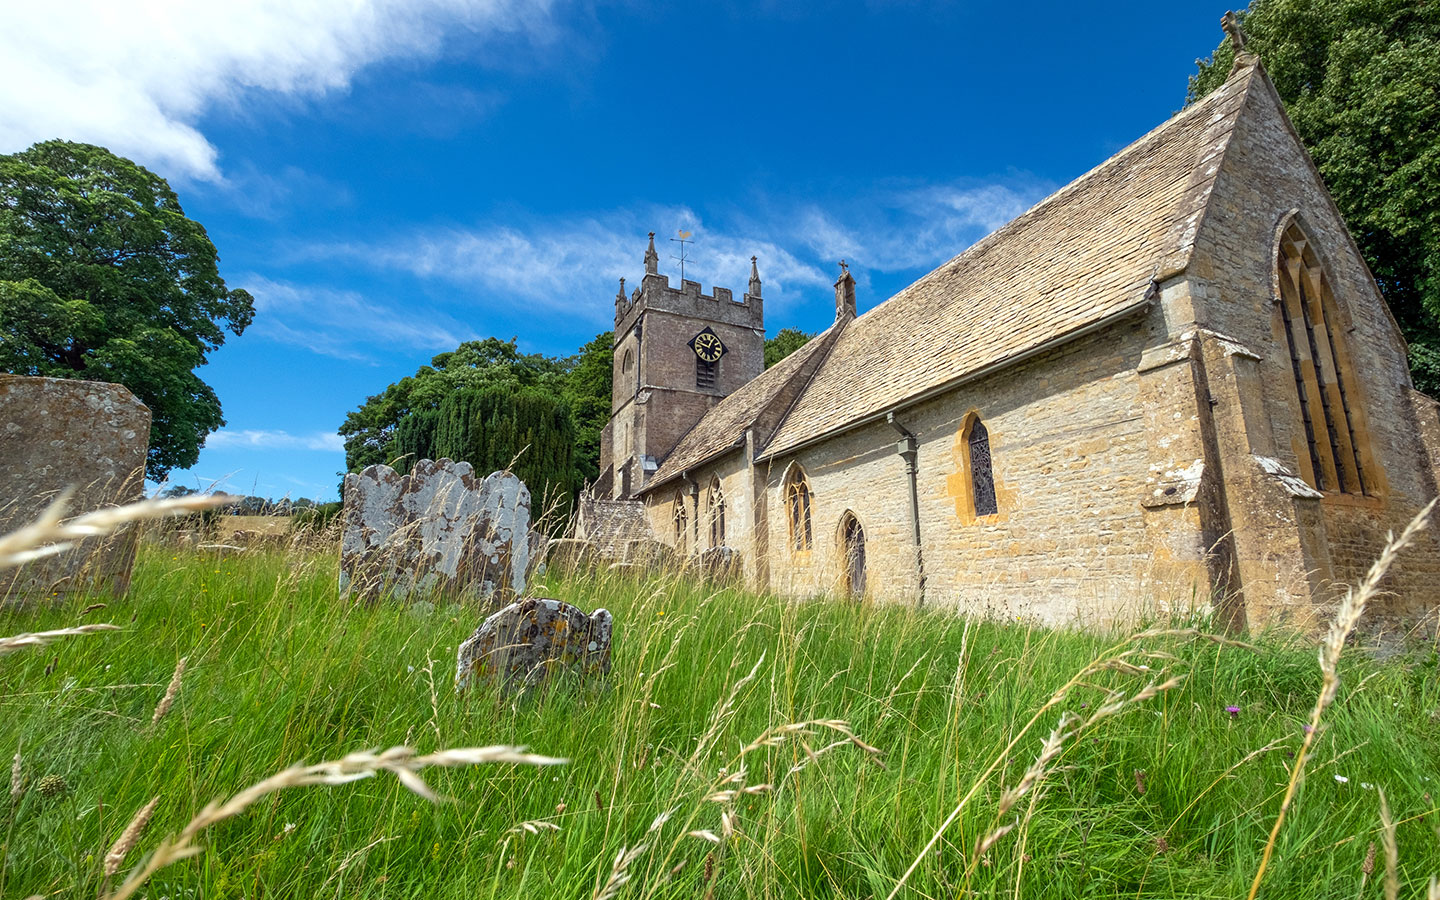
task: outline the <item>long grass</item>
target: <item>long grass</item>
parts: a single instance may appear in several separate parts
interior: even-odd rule
[[[341,604],[331,555],[300,552],[218,556],[145,545],[127,598],[75,597],[58,609],[0,610],[0,635],[74,628],[94,601],[121,630],[0,656],[0,751],[19,754],[13,795],[1,809],[0,896],[97,896],[115,864],[107,861],[139,810],[160,797],[125,861],[132,868],[219,798],[231,797],[289,767],[402,744],[426,753],[448,747],[507,744],[570,760],[565,766],[446,769],[426,779],[444,801],[432,805],[389,778],[270,794],[195,837],[205,852],[154,872],[141,895],[159,897],[591,898],[595,897],[886,897],[919,858],[899,897],[1241,897],[1255,876],[1323,681],[1311,643],[1280,635],[1250,636],[1254,651],[1166,627],[1139,641],[826,599],[792,602],[673,579],[640,582],[602,575],[543,585],[539,591],[615,615],[614,669],[603,685],[566,685],[523,699],[449,689],[455,651],[483,614],[457,605]],[[1379,897],[1385,880],[1362,871],[1371,844],[1393,853],[1400,896],[1421,896],[1440,856],[1440,680],[1434,646],[1420,644],[1383,662],[1353,651],[1339,662],[1339,686],[1274,849],[1260,897]],[[1394,831],[1382,825],[1382,787]]]

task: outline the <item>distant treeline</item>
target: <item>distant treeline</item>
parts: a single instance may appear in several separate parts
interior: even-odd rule
[[[347,472],[358,472],[371,464],[384,463],[406,474],[418,460],[447,458],[470,463],[480,475],[510,467],[530,488],[537,513],[553,509],[563,521],[582,487],[599,476],[600,435],[611,413],[613,334],[605,331],[566,358],[520,353],[516,341],[493,338],[462,343],[455,351],[439,354],[414,374],[393,384],[348,414],[338,432],[345,438]],[[802,346],[810,336],[793,329],[784,329],[766,343],[766,367]]]

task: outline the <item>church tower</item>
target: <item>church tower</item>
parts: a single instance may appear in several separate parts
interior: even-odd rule
[[[659,273],[653,231],[644,258],[645,274],[640,285],[627,297],[623,278],[615,302],[612,416],[602,435],[598,496],[616,499],[632,499],[684,435],[723,398],[760,374],[764,367],[764,328],[760,277],[753,256],[748,290],[741,301],[733,301],[730,289],[715,287],[712,295],[702,294],[700,283],[683,279],[678,289],[671,287],[668,277]]]

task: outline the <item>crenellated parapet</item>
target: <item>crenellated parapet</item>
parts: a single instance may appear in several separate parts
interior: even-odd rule
[[[646,272],[639,286],[626,297],[625,280],[621,279],[615,305],[615,332],[617,336],[627,331],[645,310],[665,312],[759,330],[764,329],[763,302],[756,258],[751,257],[752,267],[748,290],[737,301],[731,289],[715,285],[707,295],[699,282],[686,279],[681,281],[679,287],[672,287],[669,277],[658,272],[658,258],[654,246],[654,236],[651,232],[650,244],[645,257]]]

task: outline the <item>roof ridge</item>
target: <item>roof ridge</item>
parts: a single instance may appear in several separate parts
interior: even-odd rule
[[[1123,148],[1035,203],[1025,211],[974,243],[882,302],[876,308],[891,303],[934,274],[952,267],[968,256],[978,255],[991,245],[1008,236],[1026,222],[1050,206],[1077,191],[1100,172],[1124,160],[1166,131],[1200,114],[1200,110],[1218,105],[1221,99],[1230,97],[1232,84],[1239,84],[1241,80],[1232,77],[1200,101],[1180,110]],[[1246,67],[1247,75],[1254,67]]]
[[[833,324],[813,340],[827,340],[828,344],[815,352],[821,356],[814,366],[804,384],[777,419],[766,439],[764,448],[757,448],[756,457],[760,458],[783,426],[790,414],[822,372],[841,336],[849,324],[855,321],[855,317],[848,317]],[[798,367],[797,376],[803,372],[804,365]]]

